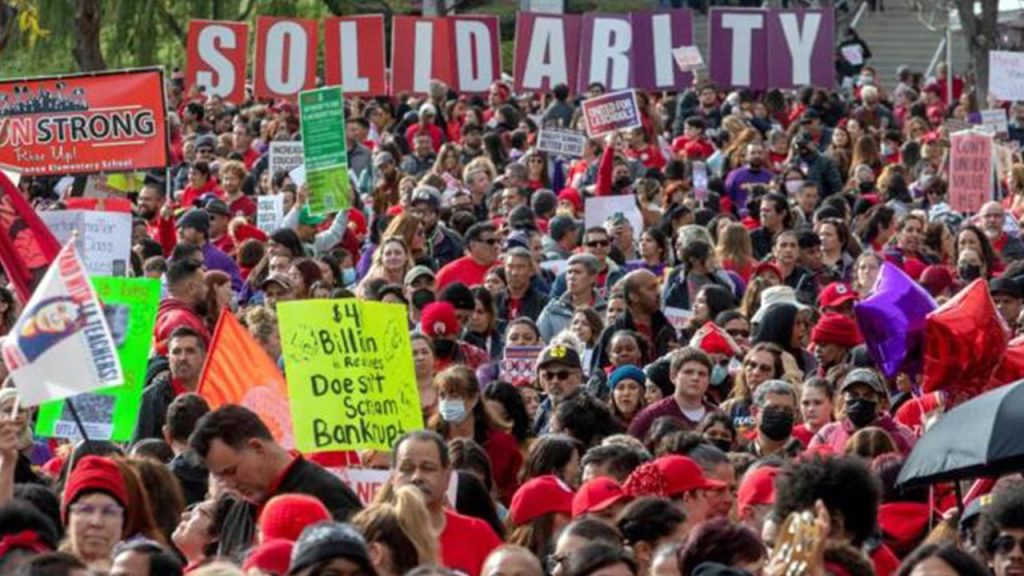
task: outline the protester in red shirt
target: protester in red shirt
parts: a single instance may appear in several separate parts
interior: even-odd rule
[[[145,220],[147,233],[149,237],[160,244],[164,257],[169,256],[177,242],[176,225],[172,206],[167,201],[165,184],[154,181],[147,181],[138,195],[137,204],[137,214]]]
[[[238,216],[243,216],[251,222],[255,221],[257,210],[256,202],[251,197],[246,195],[243,190],[243,184],[248,175],[246,170],[240,162],[231,161],[222,165],[218,173],[220,178],[221,186],[225,195],[223,200],[227,203],[231,217]]]
[[[449,284],[455,282],[461,282],[469,287],[482,285],[487,273],[495,263],[498,255],[500,240],[497,236],[494,224],[487,222],[481,222],[470,227],[465,234],[466,244],[466,255],[451,262],[440,269],[436,278],[436,286],[439,291]]]
[[[224,200],[224,192],[213,177],[209,164],[203,161],[199,161],[192,165],[189,170],[189,183],[184,190],[179,205],[185,208],[193,207],[197,201],[207,195],[211,195],[220,199]]]
[[[406,130],[405,135],[407,142],[413,142],[416,135],[422,132],[428,133],[431,138],[431,145],[434,153],[438,153],[444,141],[444,136],[442,131],[435,123],[437,112],[436,107],[432,104],[428,102],[421,105],[418,113],[419,117],[417,123],[412,125]]]
[[[672,141],[671,147],[674,154],[680,158],[684,157],[689,147],[693,145],[702,158],[709,158],[715,151],[713,144],[707,138],[705,134],[706,126],[705,121],[699,117],[691,117],[686,119],[684,126],[684,131],[683,135],[676,138]]]

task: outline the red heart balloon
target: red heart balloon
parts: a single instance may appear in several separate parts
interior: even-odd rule
[[[983,279],[975,281],[935,311],[929,314],[926,320],[923,377],[923,391],[928,392],[943,390],[947,393],[947,406],[956,405],[989,389],[992,375],[1006,351],[1009,338],[1009,330],[999,314],[989,293],[987,284]]]

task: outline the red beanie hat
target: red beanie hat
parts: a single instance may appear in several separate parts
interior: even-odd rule
[[[441,301],[428,304],[423,310],[421,316],[421,330],[427,337],[446,336],[457,337],[459,329],[458,321],[454,306],[448,302]]]
[[[293,542],[297,540],[305,527],[323,521],[330,521],[332,517],[325,505],[318,499],[307,494],[288,493],[273,497],[265,505],[259,519],[259,527],[264,541],[274,539],[281,539]]]
[[[358,236],[365,235],[368,231],[368,226],[365,214],[361,211],[351,207],[348,212],[348,219],[347,226]]]
[[[113,498],[123,507],[127,508],[128,497],[125,482],[120,470],[115,462],[108,458],[94,455],[89,455],[80,460],[67,478],[62,505],[62,518],[67,522],[69,508],[79,497],[92,492],[102,492]]]
[[[235,227],[233,235],[236,241],[240,244],[249,239],[254,239],[264,243],[268,241],[268,237],[266,233],[261,230],[257,227],[246,223],[244,224],[240,224]]]
[[[862,343],[863,341],[856,324],[849,318],[837,313],[828,313],[822,316],[811,332],[811,342],[818,344],[836,344],[846,348],[852,348]]]
[[[708,321],[704,326],[707,332],[700,341],[699,348],[709,354],[720,354],[726,356],[732,356],[735,352],[727,339],[723,334],[721,329],[712,322]]]
[[[255,568],[267,573],[284,575],[288,573],[290,558],[294,542],[282,539],[265,540],[251,552],[243,565],[243,570],[247,572]]]
[[[580,213],[583,208],[583,203],[582,198],[578,190],[570,187],[562,188],[557,197],[557,201],[567,201],[573,204],[576,213]]]

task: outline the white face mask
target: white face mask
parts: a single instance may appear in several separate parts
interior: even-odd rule
[[[796,180],[790,180],[785,182],[785,188],[787,193],[791,195],[798,193],[805,182]]]
[[[444,421],[451,424],[459,424],[466,420],[467,414],[466,406],[464,400],[458,399],[444,399],[439,401],[438,406],[438,411]]]

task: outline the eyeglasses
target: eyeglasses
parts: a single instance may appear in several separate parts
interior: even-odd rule
[[[1012,552],[1014,548],[1021,544],[1023,551],[1024,549],[1024,539],[1019,539],[1007,534],[1002,534],[995,538],[992,545],[994,553],[999,554],[1006,555]]]
[[[774,366],[766,364],[762,364],[752,361],[746,361],[743,366],[747,369],[756,370],[760,372],[766,372],[766,373],[774,371]]]
[[[68,507],[72,514],[79,516],[94,516],[98,513],[103,520],[111,520],[123,516],[124,510],[121,506],[114,504],[99,506],[91,504],[77,503]]]
[[[575,373],[570,370],[561,370],[556,372],[554,371],[542,371],[541,374],[542,377],[547,380],[567,380]]]
[[[587,241],[585,245],[591,248],[606,247],[610,246],[610,241],[606,240],[594,240],[590,241]]]

